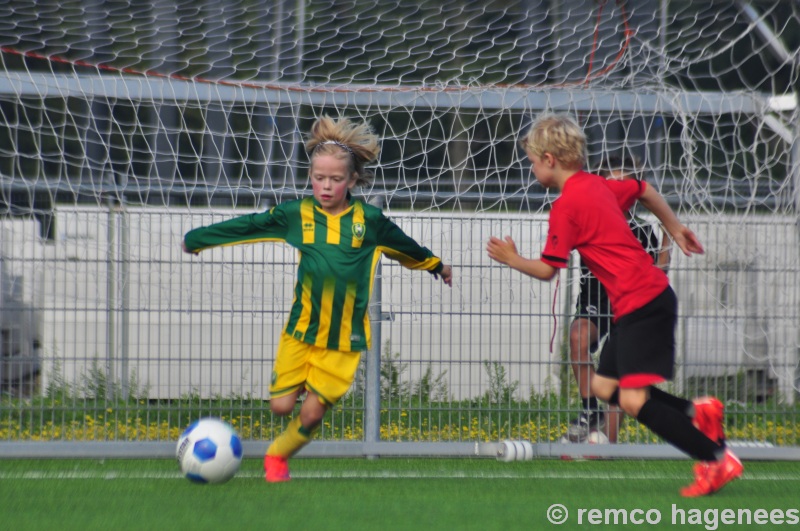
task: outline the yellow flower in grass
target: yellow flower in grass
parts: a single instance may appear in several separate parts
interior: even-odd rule
[[[529,440],[533,442],[558,441],[567,429],[566,424],[550,424],[545,419],[538,421],[531,419],[512,422],[499,415],[483,414],[456,417],[465,421],[430,425],[430,420],[425,418],[413,426],[406,425],[411,413],[403,409],[395,419],[380,427],[380,438],[390,441],[437,441],[446,442],[469,441],[492,441],[508,438]],[[61,440],[84,441],[100,440],[105,441],[127,440],[146,441],[177,440],[184,426],[173,426],[166,420],[149,422],[136,415],[114,418],[114,408],[107,408],[93,415],[84,414],[80,419],[61,422],[49,418],[38,425],[22,427],[20,421],[0,420],[0,440],[55,441]],[[727,431],[729,440],[756,441],[778,445],[797,445],[800,440],[800,425],[784,424],[770,420],[759,422],[750,420],[738,424],[729,420]],[[260,417],[254,420],[248,415],[232,416],[229,422],[236,427],[244,439],[273,439],[281,430],[282,424],[262,423]],[[352,419],[325,421],[325,440],[363,440],[363,421],[360,416]],[[619,443],[651,443],[659,440],[647,428],[630,419],[625,419],[619,434]]]

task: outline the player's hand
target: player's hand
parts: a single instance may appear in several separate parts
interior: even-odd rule
[[[444,263],[442,270],[438,273],[433,273],[434,278],[438,279],[441,276],[442,281],[448,286],[452,287],[452,267]]]
[[[491,237],[488,242],[486,250],[490,258],[501,263],[508,265],[515,257],[519,256],[515,243],[510,236],[506,236],[504,240],[502,240],[496,237]]]
[[[697,237],[688,227],[681,225],[680,229],[674,234],[672,236],[675,242],[687,257],[693,254],[704,254],[704,248]]]

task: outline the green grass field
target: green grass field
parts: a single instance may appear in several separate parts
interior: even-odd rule
[[[659,529],[785,529],[799,527],[792,519],[800,514],[800,463],[774,462],[746,462],[745,476],[712,497],[687,500],[678,496],[678,489],[692,479],[690,461],[569,461],[549,460],[503,463],[490,459],[321,459],[299,458],[291,462],[293,481],[282,484],[265,484],[259,459],[245,459],[237,476],[225,485],[196,485],[180,477],[176,462],[163,460],[0,460],[0,511],[3,529],[16,530],[155,530],[286,529],[333,530],[501,530],[654,528]],[[558,526],[548,521],[548,509],[554,504],[562,504],[570,514],[566,522]],[[609,509],[629,511],[627,518],[661,520],[657,525],[624,523],[622,512],[605,512]],[[736,518],[751,516],[750,524],[734,525]],[[723,522],[723,509],[732,510],[730,523]],[[596,523],[590,523],[590,509],[599,510]],[[758,524],[759,509],[766,513]]]

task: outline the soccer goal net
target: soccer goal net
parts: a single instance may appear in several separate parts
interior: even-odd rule
[[[540,284],[493,265],[484,250],[488,236],[511,234],[528,257],[541,251],[549,206],[556,197],[537,184],[517,141],[536,115],[544,111],[569,112],[584,126],[589,142],[588,170],[598,171],[619,158],[632,158],[638,176],[657,188],[700,237],[708,252],[691,260],[673,252],[669,274],[680,301],[677,391],[685,394],[714,393],[736,406],[729,422],[740,439],[797,446],[799,433],[790,417],[798,387],[800,283],[800,111],[800,9],[797,2],[589,1],[278,0],[17,1],[0,4],[0,308],[3,343],[0,361],[0,393],[8,398],[68,396],[71,409],[95,416],[109,408],[95,402],[138,398],[159,412],[158,401],[185,398],[265,398],[277,338],[292,297],[295,252],[272,245],[217,250],[195,259],[180,254],[180,241],[185,230],[310,194],[303,134],[323,114],[368,120],[383,141],[374,183],[356,192],[385,209],[407,232],[455,266],[457,279],[452,291],[384,260],[374,316],[380,372],[364,368],[343,410],[380,403],[381,439],[468,441],[518,436],[541,442],[560,432],[576,410],[577,388],[569,370],[567,333],[579,275],[574,267],[558,283]],[[364,435],[352,412],[338,416],[322,436],[337,440]],[[271,436],[254,428],[270,414],[239,420],[253,438]],[[123,428],[139,411],[113,421],[122,440],[143,436]],[[42,419],[37,432],[46,439],[83,437],[53,433]],[[769,431],[767,415],[776,412],[786,432]],[[466,411],[466,433],[452,423],[452,411]],[[0,415],[24,416],[22,402]],[[627,441],[649,441],[632,426]]]

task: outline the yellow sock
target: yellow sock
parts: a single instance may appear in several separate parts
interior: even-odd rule
[[[272,442],[267,451],[267,455],[272,456],[280,456],[289,458],[310,442],[314,432],[310,433],[302,426],[299,415],[291,420],[284,431]]]

